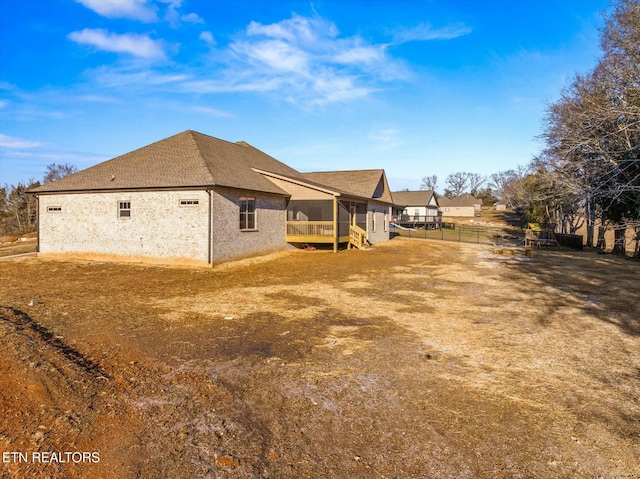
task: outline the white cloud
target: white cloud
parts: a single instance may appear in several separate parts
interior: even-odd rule
[[[309,18],[294,14],[291,19],[287,19],[277,23],[265,25],[252,21],[247,28],[246,33],[250,36],[265,36],[271,38],[275,38],[302,44],[310,44],[318,41],[324,38],[333,38],[337,36],[338,31],[334,24],[318,17]]]
[[[314,79],[312,86],[315,95],[305,100],[308,104],[321,106],[333,103],[345,103],[366,97],[380,89],[372,87],[358,84],[356,77],[350,77],[326,74]]]
[[[290,18],[268,25],[251,22],[243,33],[237,36],[229,47],[230,56],[229,63],[235,73],[229,77],[236,78],[235,86],[240,87],[245,83],[253,85],[267,83],[280,92],[287,101],[305,107],[347,102],[366,97],[381,89],[384,82],[406,78],[406,70],[396,61],[384,54],[388,45],[371,43],[358,36],[342,37],[335,25],[317,16],[309,17],[294,15]]]
[[[183,15],[180,17],[182,21],[186,23],[199,24],[203,24],[206,22],[200,17],[195,13],[191,13],[189,14]]]
[[[242,42],[233,45],[234,51],[247,60],[260,68],[264,68],[277,72],[290,72],[304,75],[307,71],[309,67],[308,62],[308,56],[306,52],[289,43],[279,40],[270,40],[257,43]]]
[[[146,0],[75,0],[78,2],[102,16],[109,18],[126,18],[138,20],[145,22],[153,22],[158,20],[156,12],[156,8],[153,4]]]
[[[37,147],[41,145],[40,143],[29,140],[21,139],[2,134],[0,134],[0,146],[5,148],[14,149],[18,149],[33,148]]]
[[[386,128],[370,133],[367,138],[376,145],[376,149],[385,149],[389,148],[396,147],[401,144],[401,143],[398,137],[400,132],[395,128]]]
[[[228,112],[210,107],[200,106],[195,106],[191,108],[191,111],[211,116],[218,117],[222,117],[227,118],[233,116]]]
[[[126,53],[137,57],[151,59],[164,59],[166,56],[161,42],[153,40],[146,35],[128,34],[115,34],[102,29],[85,29],[80,31],[72,32],[67,36],[73,41],[80,44],[93,46],[100,50],[118,53]]]
[[[166,89],[190,80],[191,76],[186,73],[177,72],[173,73],[161,73],[151,69],[146,69],[142,70],[135,68],[119,68],[105,66],[86,72],[90,77],[94,79],[97,84],[105,88],[126,89],[133,92],[137,92],[141,89],[149,91],[154,88],[159,88]]]
[[[304,109],[339,103],[348,103],[366,98],[388,87],[389,83],[408,79],[408,70],[403,62],[387,54],[389,44],[372,42],[358,35],[342,36],[334,24],[317,16],[305,17],[295,14],[290,18],[271,24],[251,22],[225,46],[218,45],[211,31],[202,31],[197,38],[211,47],[219,47],[206,58],[209,66],[199,67],[163,63],[162,69],[134,63],[115,66],[105,66],[85,72],[101,87],[131,92],[171,91],[181,93],[213,94],[235,92],[269,93],[285,101]],[[106,30],[86,29],[69,34],[70,40],[102,50],[133,55],[140,58],[165,59],[168,45],[144,35],[117,35]],[[181,4],[179,0],[162,0],[167,5],[167,10],[176,13]]]
[[[404,28],[396,30],[393,35],[394,43],[404,43],[414,41],[448,40],[460,37],[471,33],[472,29],[462,24],[456,24],[438,28],[434,28],[429,24],[424,23],[412,28]]]
[[[216,42],[214,38],[212,33],[209,31],[204,31],[199,35],[199,39],[203,40],[206,43],[210,46],[215,46]]]
[[[384,51],[387,45],[375,45],[373,46],[355,46],[338,53],[334,58],[338,63],[353,64],[368,64],[382,62],[384,61]]]

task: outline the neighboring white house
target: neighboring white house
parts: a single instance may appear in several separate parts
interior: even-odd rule
[[[390,239],[387,225],[392,202],[384,170],[374,170],[303,174],[244,142],[232,143],[192,131],[186,131],[30,191],[38,198],[38,252],[44,255],[79,255],[89,258],[113,258],[125,260],[146,260],[175,261],[199,264],[213,264],[228,260],[287,248],[296,243],[329,243],[337,250],[340,245],[355,244],[356,235],[372,244]]]
[[[498,202],[494,203],[494,206],[497,211],[505,211],[507,208],[506,202],[503,200],[499,200]]]
[[[439,208],[438,200],[433,190],[419,190],[417,191],[402,191],[392,192],[393,202],[393,220],[396,224],[414,226],[437,226],[441,221],[441,215]]]
[[[439,208],[443,217],[473,217],[481,214],[482,208],[482,200],[476,198],[469,194],[465,194],[458,197],[450,198],[444,196],[438,197]]]

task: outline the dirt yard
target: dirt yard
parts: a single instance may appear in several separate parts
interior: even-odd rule
[[[370,251],[291,252],[204,269],[44,260],[31,256],[0,260],[0,478],[574,478],[640,478],[640,264],[608,256],[566,251],[536,251],[534,257],[497,255],[489,247],[397,238]]]

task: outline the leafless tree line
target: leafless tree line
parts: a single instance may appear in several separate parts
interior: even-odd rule
[[[605,248],[605,229],[613,229],[615,233],[613,253],[626,254],[625,234],[628,229],[633,230],[636,240],[634,256],[640,258],[640,0],[619,0],[606,20],[601,35],[602,57],[592,71],[578,76],[562,91],[559,99],[548,106],[542,135],[546,148],[525,168],[498,173],[490,178],[497,192],[510,206],[521,209],[534,221],[558,222],[566,232],[573,233],[582,223],[586,223],[588,245]],[[596,224],[600,225],[596,234]]]
[[[41,182],[31,179],[27,183],[20,182],[16,185],[10,185],[6,184],[0,188],[0,233],[4,235],[24,234],[35,230],[37,218],[36,201],[35,197],[27,192],[29,189],[40,186]],[[58,164],[54,163],[47,166],[45,174],[43,179],[43,183],[48,183],[54,181],[77,171],[75,166],[68,164]]]

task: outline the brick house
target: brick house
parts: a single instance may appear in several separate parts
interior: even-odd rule
[[[96,258],[211,264],[288,248],[301,243],[329,243],[335,250],[348,245],[361,246],[389,239],[388,224],[392,199],[383,170],[311,173],[301,173],[244,142],[232,143],[189,130],[29,191],[38,199],[38,251],[40,255],[68,255]]]

